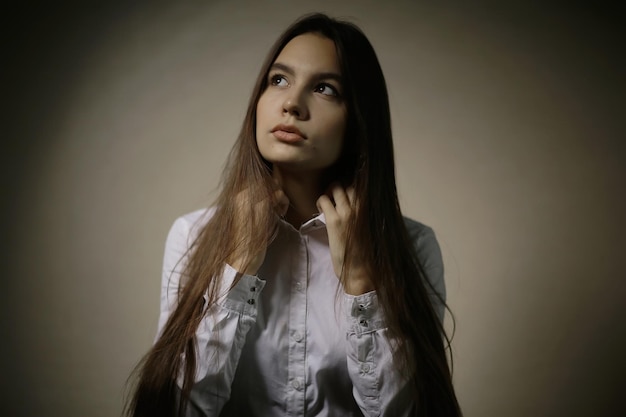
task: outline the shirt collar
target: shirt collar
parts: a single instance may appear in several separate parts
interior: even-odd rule
[[[300,228],[301,231],[318,229],[319,228],[324,227],[326,226],[325,217],[323,213],[319,213],[315,215],[311,219],[302,224]]]
[[[305,222],[301,225],[298,231],[302,233],[303,232],[307,232],[315,230],[326,227],[325,217],[323,213],[317,213],[312,218]],[[293,230],[295,230],[292,225],[285,221],[281,219],[281,222],[286,226],[287,226]]]

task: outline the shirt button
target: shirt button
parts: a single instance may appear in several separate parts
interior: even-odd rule
[[[302,283],[298,282],[295,285],[295,286],[298,291],[302,290]]]
[[[292,384],[291,384],[294,389],[299,390],[301,389],[301,384],[299,380],[297,379],[296,379],[292,381]]]
[[[254,286],[250,288],[251,293],[252,292],[255,292],[256,290],[256,286],[255,288]]]
[[[249,305],[253,305],[255,304],[255,300],[253,299],[248,299],[247,302]]]
[[[364,304],[359,304],[358,306],[358,310],[360,311],[364,311],[366,309]]]
[[[360,320],[359,324],[362,326],[366,327],[368,326],[368,322],[366,320],[362,319],[363,320]]]
[[[301,342],[303,339],[303,337],[301,333],[299,332],[295,332],[293,336],[293,337],[296,342]]]
[[[368,373],[370,370],[371,369],[369,364],[365,363],[364,362],[361,366],[361,371],[364,373]]]

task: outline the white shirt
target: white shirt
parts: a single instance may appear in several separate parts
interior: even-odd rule
[[[276,239],[269,245],[264,262],[256,276],[244,275],[229,292],[237,272],[232,267],[225,265],[218,304],[213,305],[197,330],[197,370],[188,412],[188,416],[406,416],[413,400],[411,393],[402,389],[407,386],[393,366],[390,346],[385,337],[386,330],[384,317],[375,292],[352,296],[344,293],[333,270],[324,217],[320,215],[303,224],[298,231],[287,223],[281,221]],[[180,275],[185,266],[187,250],[214,211],[200,210],[178,218],[173,225],[167,239],[164,259],[159,334],[176,305]],[[441,253],[432,229],[405,217],[405,222],[429,281],[443,299],[445,294]],[[444,307],[433,294],[432,299],[439,317],[443,319]]]

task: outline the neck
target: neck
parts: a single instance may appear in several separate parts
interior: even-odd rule
[[[308,172],[296,173],[283,170],[274,165],[273,173],[273,177],[280,185],[283,191],[289,199],[289,208],[284,219],[297,229],[305,222],[312,218],[318,211],[316,205],[317,200],[323,192],[323,185],[321,182],[321,174]]]

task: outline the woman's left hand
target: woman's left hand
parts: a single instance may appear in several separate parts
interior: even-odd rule
[[[368,275],[364,259],[355,251],[354,244],[350,254],[346,253],[346,246],[348,231],[348,226],[354,213],[355,192],[353,187],[349,187],[345,190],[339,184],[333,184],[330,189],[334,203],[330,199],[328,195],[324,194],[317,201],[317,207],[325,216],[330,249],[334,271],[338,278],[341,278],[346,259],[350,260],[349,276],[344,277],[344,292],[353,295],[359,295],[374,290],[372,283]]]

